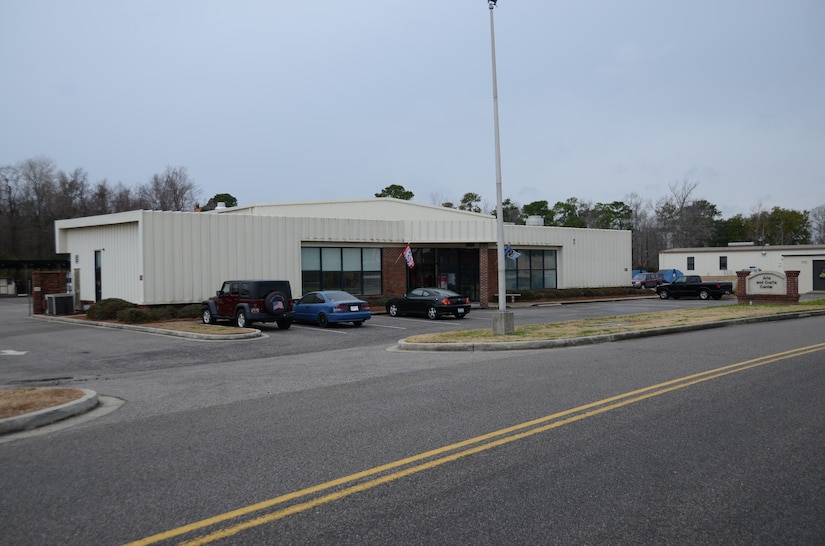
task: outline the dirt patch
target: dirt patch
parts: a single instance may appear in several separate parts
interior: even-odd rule
[[[69,388],[43,388],[30,387],[24,388],[0,389],[0,419],[17,416],[64,404],[82,398],[85,394],[82,390]]]
[[[229,323],[208,325],[203,323],[200,319],[188,319],[174,319],[158,322],[137,323],[131,325],[167,330],[200,334],[221,335],[237,335],[255,332],[254,328],[237,328]],[[126,324],[116,320],[93,320],[84,315],[71,316],[71,318],[84,321],[117,324]]]

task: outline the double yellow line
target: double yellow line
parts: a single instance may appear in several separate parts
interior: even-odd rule
[[[822,343],[749,360],[661,383],[546,416],[366,470],[183,526],[133,542],[126,546],[142,546],[154,544],[197,532],[236,519],[276,507],[278,509],[250,519],[241,521],[181,543],[188,546],[207,544],[236,534],[245,530],[275,521],[414,474],[481,452],[510,443],[625,406],[721,377],[776,362],[824,350],[825,343]]]

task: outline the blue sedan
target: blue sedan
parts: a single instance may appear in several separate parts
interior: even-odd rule
[[[331,323],[350,322],[359,327],[367,320],[371,318],[370,304],[344,291],[314,291],[293,302],[294,320],[296,321],[316,323],[324,329]]]

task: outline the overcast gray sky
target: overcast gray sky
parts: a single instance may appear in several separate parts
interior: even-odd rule
[[[496,206],[489,12],[486,0],[416,2],[392,0],[222,1],[1,0],[0,5],[0,166],[46,155],[62,170],[85,169],[93,181],[141,185],[168,166],[185,166],[206,200],[217,193],[231,193],[243,204],[371,197],[389,184],[400,184],[415,193],[415,201],[431,204],[433,195],[457,202],[465,192],[478,192],[490,207]],[[632,191],[655,200],[668,194],[668,185],[686,180],[700,184],[694,195],[716,204],[725,218],[761,207],[806,210],[825,203],[825,3],[821,0],[579,0],[499,0],[495,19],[504,196],[522,204],[544,199],[552,203],[574,197],[595,203],[621,200]]]

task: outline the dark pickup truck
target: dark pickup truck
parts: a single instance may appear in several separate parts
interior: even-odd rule
[[[733,290],[732,282],[724,281],[711,281],[703,282],[700,276],[696,275],[683,275],[678,277],[671,283],[665,283],[654,288],[661,299],[667,299],[671,297],[675,299],[682,297],[697,297],[703,300],[711,298],[718,300],[725,294],[731,294]]]

